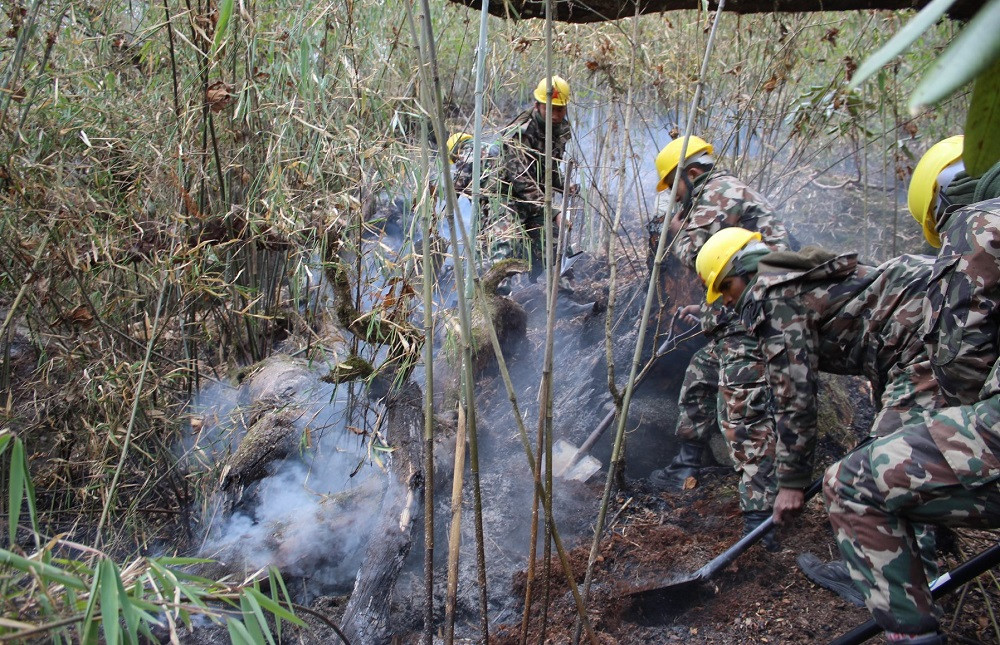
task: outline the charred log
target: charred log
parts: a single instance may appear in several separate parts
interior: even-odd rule
[[[421,404],[422,398],[419,388],[410,384],[387,400],[389,437],[394,447],[389,468],[395,483],[390,483],[383,500],[378,522],[367,545],[364,558],[356,579],[354,590],[347,605],[341,628],[352,644],[359,645],[389,643],[392,635],[389,619],[390,598],[398,576],[412,545],[412,526],[419,496],[423,488],[422,452],[423,412]]]
[[[667,11],[699,9],[702,5],[701,0],[642,0],[637,3],[612,0],[562,0],[553,3],[554,7],[553,20],[578,24],[611,21],[641,15],[658,13]],[[805,3],[788,0],[732,0],[725,5],[726,12],[742,14],[787,12],[792,13],[826,11],[886,10],[918,9],[928,4],[929,0],[829,0],[817,3]],[[542,0],[510,0],[489,5],[489,14],[499,17],[510,19],[544,18],[546,3]],[[948,14],[952,19],[967,20],[984,4],[981,0],[961,0],[953,5]],[[450,0],[477,10],[481,9],[481,0]],[[711,9],[717,7],[717,1],[708,3]]]

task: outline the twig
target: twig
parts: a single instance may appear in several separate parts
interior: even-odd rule
[[[320,620],[334,631],[340,639],[345,645],[350,645],[349,641],[338,626],[331,620],[322,614],[308,607],[298,604],[292,603],[293,610],[300,612],[305,613]]]

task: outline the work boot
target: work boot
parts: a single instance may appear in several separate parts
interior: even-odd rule
[[[907,634],[892,632],[886,632],[886,641],[892,645],[946,645],[947,641],[946,637],[940,633],[932,632],[916,635]]]
[[[835,593],[844,600],[858,607],[864,607],[864,599],[853,583],[846,565],[843,560],[836,560],[828,563],[824,563],[811,553],[801,553],[797,558],[798,565],[809,580],[818,585]]]
[[[682,441],[678,452],[667,467],[655,470],[649,475],[649,480],[655,487],[674,492],[683,490],[685,482],[689,477],[696,477],[702,463],[702,457],[705,447],[705,443],[694,441]]]
[[[749,511],[743,513],[743,520],[744,524],[743,535],[746,536],[755,529],[772,515],[772,510],[764,510],[760,511]],[[773,553],[780,551],[781,546],[777,538],[775,526],[772,526],[760,539],[762,547],[767,551]]]

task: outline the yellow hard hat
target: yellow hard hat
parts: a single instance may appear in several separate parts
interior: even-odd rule
[[[937,248],[942,245],[936,229],[936,217],[935,212],[939,187],[937,181],[939,175],[942,171],[962,158],[964,137],[957,135],[938,142],[925,153],[914,170],[908,189],[908,206],[912,215],[923,228],[924,235],[928,242]]]
[[[459,146],[466,141],[473,139],[473,135],[463,132],[457,132],[450,136],[447,141],[447,148],[450,162],[453,163],[457,160],[457,150]]]
[[[570,96],[570,87],[567,81],[559,76],[555,75],[551,77],[553,82],[552,99],[551,104],[554,106],[567,106]],[[542,103],[546,103],[547,99],[548,85],[548,79],[542,78],[536,87],[533,94],[537,102]]]
[[[659,179],[656,189],[658,192],[668,189],[674,173],[680,161],[681,148],[683,144],[683,136],[667,144],[658,154],[655,161]],[[686,152],[686,161],[702,153],[713,154],[713,146],[699,137],[692,135],[689,140]]]
[[[718,290],[718,284],[725,278],[733,258],[742,249],[752,240],[762,240],[762,234],[737,227],[729,227],[721,230],[710,237],[699,252],[696,259],[696,270],[706,287],[706,299],[709,304],[713,303],[722,295]]]

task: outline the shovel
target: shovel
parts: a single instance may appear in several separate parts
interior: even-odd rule
[[[561,438],[553,446],[553,458],[554,470],[558,477],[571,480],[585,481],[602,467],[600,461],[587,454],[611,424],[618,412],[612,408],[579,448]],[[680,343],[692,337],[692,333],[701,325],[696,322],[692,327],[675,334],[676,324],[680,314],[679,309],[672,318],[668,335],[644,369],[637,375],[634,388],[638,388],[657,359],[676,348]]]
[[[691,574],[685,575],[676,575],[651,582],[628,591],[623,595],[635,597],[647,594],[652,594],[680,589],[709,579],[733,562],[740,555],[760,539],[775,524],[772,515],[725,551]],[[812,482],[810,486],[805,490],[803,503],[807,502],[822,488],[822,477]],[[853,448],[850,452],[854,452],[874,440],[873,436],[868,436]]]
[[[772,515],[757,527],[722,553],[694,572],[686,575],[682,574],[660,579],[629,590],[623,595],[632,597],[678,590],[708,580],[730,564],[740,555],[760,539],[775,524]],[[811,499],[820,489],[822,485],[822,478],[814,481],[804,493],[804,501]]]
[[[951,571],[937,578],[930,586],[933,598],[938,599],[954,591],[1000,563],[1000,542],[963,563]],[[831,641],[830,645],[857,645],[877,635],[883,630],[873,619]]]

